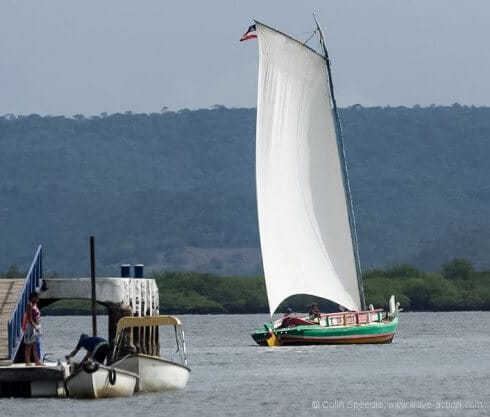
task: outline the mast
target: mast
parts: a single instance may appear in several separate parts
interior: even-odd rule
[[[97,325],[96,302],[96,289],[95,266],[95,240],[94,236],[90,236],[90,254],[91,276],[91,301],[92,323],[92,327],[93,337],[97,336]]]
[[[341,161],[342,175],[344,186],[345,196],[348,208],[348,216],[354,253],[357,278],[361,304],[361,310],[365,310],[366,307],[360,261],[359,254],[357,234],[349,181],[348,170],[346,163],[345,152],[343,138],[342,129],[335,97],[332,79],[329,56],[328,53],[323,32],[319,24],[315,14],[313,14],[322,47],[327,68],[328,80],[332,107],[334,115],[336,135],[337,139],[340,161]]]

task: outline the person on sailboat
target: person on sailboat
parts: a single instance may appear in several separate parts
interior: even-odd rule
[[[309,313],[309,319],[313,321],[319,320],[317,321],[319,322],[321,315],[320,311],[319,311],[317,303],[313,303],[311,306]]]
[[[80,349],[84,348],[87,352],[81,363],[85,363],[91,358],[95,361],[103,364],[105,360],[109,357],[110,353],[110,348],[109,343],[105,339],[98,337],[91,337],[86,334],[81,334],[77,345],[73,351],[69,354],[65,356],[66,360],[68,361],[77,354]]]

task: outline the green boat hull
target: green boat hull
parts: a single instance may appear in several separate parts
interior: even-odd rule
[[[392,319],[379,322],[374,322],[367,324],[328,327],[316,324],[274,329],[274,333],[279,341],[280,345],[305,345],[328,344],[367,344],[390,343],[394,337],[398,322],[398,317],[393,317]],[[269,331],[264,328],[257,330],[251,335],[257,344],[262,345],[267,345],[267,340],[270,335]]]

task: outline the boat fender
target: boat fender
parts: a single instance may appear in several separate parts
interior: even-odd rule
[[[96,362],[86,362],[81,364],[82,369],[87,373],[91,374],[92,373],[96,372],[99,368],[99,364]]]
[[[113,368],[111,368],[109,372],[109,381],[111,385],[114,385],[116,382],[117,377],[116,370]]]

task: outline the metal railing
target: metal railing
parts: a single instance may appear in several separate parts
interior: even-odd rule
[[[349,311],[343,312],[332,313],[322,314],[320,319],[325,319],[325,324],[327,327],[342,326],[356,325],[367,324],[374,322],[382,322],[382,317],[383,309],[372,309],[374,310],[369,310],[354,312]]]
[[[24,286],[18,299],[17,304],[10,317],[8,324],[8,352],[10,360],[14,360],[21,342],[23,334],[22,327],[22,321],[30,294],[40,287],[42,278],[42,247],[41,244],[38,248],[25,280]]]

